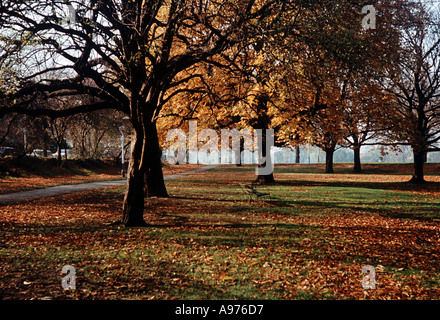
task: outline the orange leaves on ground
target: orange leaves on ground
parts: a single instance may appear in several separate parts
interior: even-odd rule
[[[430,216],[425,215],[439,203],[436,199],[440,193],[437,184],[423,188],[399,182],[403,175],[332,175],[312,174],[284,172],[274,175],[279,185],[269,186],[273,200],[249,202],[240,192],[237,183],[253,179],[254,169],[230,167],[167,182],[171,197],[167,199],[155,198],[146,200],[145,220],[152,225],[148,228],[130,229],[111,227],[104,225],[120,218],[124,188],[115,187],[32,201],[18,205],[0,207],[1,242],[0,251],[0,288],[10,296],[27,299],[40,297],[96,299],[118,298],[151,299],[201,298],[314,299],[440,299],[439,259],[440,255],[440,228],[435,212]],[[63,264],[72,264],[78,269],[78,287],[77,292],[67,294],[60,289],[60,269]],[[376,267],[377,289],[365,290],[361,286],[364,264]],[[409,216],[389,215],[399,210]],[[434,181],[439,176],[430,176]]]

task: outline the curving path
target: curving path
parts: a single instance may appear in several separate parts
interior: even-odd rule
[[[9,205],[26,201],[37,199],[72,193],[106,187],[124,185],[128,182],[125,178],[124,180],[102,181],[87,183],[55,186],[46,188],[6,194],[0,195],[0,205]],[[173,175],[164,176],[164,180],[170,180],[180,178],[188,175],[207,171],[213,169],[219,165],[209,165],[204,167]]]

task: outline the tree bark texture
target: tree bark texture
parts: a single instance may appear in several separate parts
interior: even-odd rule
[[[147,149],[150,154],[147,159],[147,168],[145,174],[146,181],[145,184],[146,188],[145,193],[147,197],[168,197],[168,193],[165,184],[163,175],[162,164],[161,160],[162,152],[159,143],[157,131],[156,123],[151,123],[147,131]]]
[[[161,151],[158,139],[156,125],[154,122],[149,122],[144,126],[145,130],[140,126],[135,126],[133,136],[131,157],[127,175],[128,180],[126,193],[124,198],[123,211],[123,223],[127,226],[143,226],[147,225],[143,218],[146,196],[168,197],[163,175],[161,160]]]
[[[330,147],[325,148],[326,158],[326,162],[325,173],[334,173],[333,160],[335,148],[334,146]]]
[[[426,152],[415,149],[413,149],[414,163],[414,174],[411,180],[409,181],[412,183],[423,183],[425,182],[424,175],[424,170],[425,156]]]
[[[258,153],[260,158],[258,167],[263,168],[272,167],[272,161],[270,153],[270,151],[268,155],[267,144],[267,130],[262,130],[262,147],[259,151]],[[258,174],[255,183],[262,184],[274,184],[275,182],[273,171],[269,174]],[[266,159],[265,163],[262,163],[262,159]]]
[[[354,166],[353,171],[356,173],[358,173],[362,171],[360,155],[360,146],[355,146],[354,149]]]
[[[133,129],[131,157],[127,174],[128,181],[127,182],[127,189],[124,197],[123,208],[123,215],[122,222],[126,227],[139,226],[143,226],[147,225],[143,217],[145,196],[144,185],[145,166],[143,162],[145,155],[144,144],[145,138],[140,130]]]

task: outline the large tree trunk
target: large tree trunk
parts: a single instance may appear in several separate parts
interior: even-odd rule
[[[124,198],[122,223],[126,226],[146,226],[147,224],[143,218],[145,196],[169,197],[164,182],[161,160],[161,150],[159,144],[157,133],[156,124],[150,122],[145,125],[145,133],[139,126],[133,130],[131,157],[127,175],[128,181],[127,191]]]
[[[269,130],[268,128],[271,122],[270,118],[268,114],[268,107],[267,107],[269,99],[268,95],[264,91],[258,95],[257,100],[257,104],[256,109],[258,116],[254,125],[254,128],[256,128],[257,139],[258,143],[258,162],[257,177],[255,183],[264,184],[271,184],[275,183],[273,172],[273,165],[270,152],[270,147],[274,145],[273,130]],[[268,140],[268,131],[271,135]],[[265,159],[265,162],[262,160]]]
[[[145,185],[146,187],[145,192],[146,196],[151,197],[155,196],[158,197],[168,197],[168,193],[165,184],[163,175],[161,158],[162,154],[158,139],[156,123],[151,123],[147,128],[147,149],[150,156],[148,157],[147,162],[147,168],[145,174]]]
[[[255,183],[260,184],[274,184],[275,182],[274,176],[272,171],[272,173],[268,175],[258,175],[256,180]],[[260,168],[262,168],[265,166],[263,165],[259,165]]]
[[[326,158],[326,164],[325,173],[334,173],[333,163],[333,159],[335,148],[335,146],[331,146],[333,147],[329,147],[325,148]]]
[[[423,183],[425,182],[424,177],[424,170],[425,156],[426,152],[415,149],[413,149],[414,161],[414,174],[410,182],[415,183]]]
[[[358,145],[357,144],[354,148],[354,167],[353,171],[356,173],[358,173],[362,171],[361,165],[360,154],[360,146]]]
[[[255,183],[262,184],[271,184],[275,183],[275,181],[272,169],[272,161],[270,151],[270,146],[267,145],[267,136],[268,130],[261,130],[261,143],[259,143],[258,150],[259,163],[258,167],[262,169],[256,171],[264,172],[264,174],[258,174]],[[266,174],[268,168],[270,168],[270,173]],[[263,163],[263,159],[266,161]]]
[[[144,147],[145,141],[144,135],[141,129],[134,129],[132,137],[132,146],[131,157],[127,174],[128,182],[127,188],[124,199],[123,208],[123,214],[122,223],[126,226],[130,227],[135,226],[145,226],[147,225],[143,218],[145,194],[144,189],[145,183],[144,179],[145,171],[145,164],[144,160],[146,156],[146,151]]]

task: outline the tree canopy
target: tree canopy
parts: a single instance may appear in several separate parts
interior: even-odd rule
[[[414,152],[416,181],[423,181],[423,154],[438,149],[440,84],[438,18],[422,1],[374,1],[373,7],[377,13],[374,29],[365,29],[365,1],[223,0],[112,0],[62,1],[56,0],[28,1],[8,0],[0,2],[0,117],[13,113],[47,117],[53,119],[105,109],[117,110],[128,117],[132,127],[132,149],[122,221],[126,225],[144,225],[143,214],[145,195],[167,197],[161,165],[161,138],[164,129],[183,124],[183,120],[198,118],[204,127],[223,128],[239,124],[243,127],[275,129],[277,143],[296,145],[306,142],[319,146],[328,153],[327,161],[330,166],[336,145],[349,145],[357,152],[368,139],[373,143],[381,143],[382,136],[389,140],[382,143],[400,143],[410,145]]]
[[[198,63],[206,61],[236,44],[245,42],[250,34],[260,32],[260,25],[287,6],[285,2],[272,0],[262,1],[245,0],[241,1],[222,0],[218,1],[175,0],[167,1],[102,1],[98,0],[82,1],[71,1],[69,7],[63,2],[47,0],[43,1],[3,1],[0,6],[0,23],[2,30],[2,68],[9,66],[7,80],[2,87],[2,100],[5,106],[1,108],[0,114],[18,112],[35,116],[40,115],[59,117],[106,108],[119,110],[129,115],[133,130],[132,154],[128,176],[128,187],[125,198],[123,222],[127,225],[143,225],[145,183],[149,195],[167,196],[160,161],[160,148],[157,135],[156,121],[164,104],[183,90],[181,86],[199,76],[195,74],[185,75],[185,71]],[[59,97],[73,97],[80,94],[91,96],[91,103],[74,105],[68,108],[54,109],[43,106],[35,101],[46,101]],[[66,6],[69,10],[70,18],[65,19]],[[62,76],[52,77],[55,72]]]

